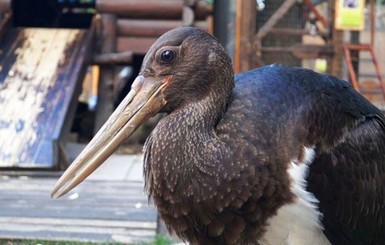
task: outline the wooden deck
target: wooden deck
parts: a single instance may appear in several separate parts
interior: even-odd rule
[[[110,242],[134,243],[152,240],[156,232],[156,212],[154,207],[148,204],[147,197],[143,192],[143,183],[137,173],[141,167],[141,163],[126,162],[122,163],[121,158],[115,163],[102,169],[63,198],[56,200],[52,200],[49,195],[58,177],[54,176],[42,177],[10,176],[0,172],[0,242],[12,239],[57,240],[75,241]],[[119,174],[115,169],[118,165],[122,166]],[[127,173],[122,177],[117,176],[122,173]]]

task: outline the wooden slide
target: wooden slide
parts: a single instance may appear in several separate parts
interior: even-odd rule
[[[57,169],[66,162],[62,147],[62,144],[70,130],[71,123],[75,112],[77,100],[80,92],[83,79],[90,61],[92,42],[92,31],[81,29],[16,28],[9,27],[10,15],[4,14],[0,26],[0,153],[0,168],[28,168]]]

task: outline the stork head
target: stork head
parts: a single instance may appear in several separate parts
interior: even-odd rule
[[[210,94],[229,94],[233,86],[233,72],[230,59],[223,48],[215,38],[201,30],[189,27],[182,27],[171,30],[160,37],[152,46],[144,58],[140,73],[133,83],[131,90],[100,130],[60,178],[51,194],[54,197],[60,197],[78,185],[107,159],[135,130],[149,118],[160,112],[169,113],[192,102],[202,99]]]

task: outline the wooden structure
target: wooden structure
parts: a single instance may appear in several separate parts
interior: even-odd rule
[[[12,27],[11,22],[12,12],[10,8],[10,1],[1,1],[0,11],[4,11],[0,26],[1,39],[0,46],[1,51],[0,56],[0,112],[0,167],[5,168],[19,167],[38,168],[58,168],[61,163],[65,164],[65,158],[62,151],[62,144],[65,140],[70,128],[83,78],[91,57],[93,30],[67,29],[49,29]]]
[[[167,0],[162,1],[118,0],[98,0],[96,3],[96,11],[101,14],[102,24],[102,53],[107,47],[119,53],[122,52],[131,51],[135,54],[140,55],[144,55],[155,40],[166,31],[181,26],[194,26],[210,32],[211,30],[208,18],[211,13],[211,9],[205,1],[200,0],[184,1]]]
[[[133,56],[144,56],[148,49],[160,35],[167,31],[180,26],[192,26],[203,29],[208,32],[212,32],[212,21],[211,14],[212,10],[205,0],[166,0],[158,1],[154,0],[150,1],[132,0],[96,0],[96,10],[99,15],[100,22],[98,39],[100,43],[99,51],[101,55],[109,54],[116,57],[121,53],[126,58],[126,62],[116,62],[104,63],[101,67],[98,98],[98,103],[95,126],[96,131],[100,128],[111,114],[114,108],[113,101],[113,91],[115,76],[114,65],[120,64],[127,65],[131,64]]]
[[[0,0],[0,139],[0,168],[28,168],[63,169],[68,165],[63,148],[72,123],[83,79],[89,65],[94,63],[100,67],[100,75],[96,124],[96,128],[103,124],[113,110],[113,89],[117,65],[131,65],[135,56],[143,56],[155,40],[166,31],[179,26],[195,26],[211,32],[211,8],[204,0],[179,0],[149,1],[127,0],[97,0],[94,7],[96,12],[89,29],[71,29],[28,27],[17,27],[12,24],[13,6],[22,5],[22,0]],[[57,7],[70,8],[77,5],[64,2]],[[89,3],[86,7],[93,7]]]
[[[149,242],[156,234],[156,210],[147,205],[147,197],[142,194],[142,183],[122,181],[116,181],[108,183],[99,181],[92,181],[87,183],[82,187],[79,198],[76,194],[65,200],[52,200],[48,195],[57,178],[33,178],[32,179],[12,178],[6,181],[0,179],[0,192],[5,201],[0,212],[0,240],[26,240],[79,241],[106,243],[130,243]],[[94,195],[95,187],[98,191],[98,195]],[[141,208],[136,208],[139,204]]]
[[[20,171],[14,171],[8,175],[3,172],[0,173],[0,192],[2,199],[2,207],[0,211],[0,244],[20,244],[16,242],[25,240],[76,241],[114,244],[118,243],[125,244],[148,242],[153,239],[156,234],[156,208],[148,204],[148,197],[143,192],[143,183],[137,172],[142,172],[141,156],[120,156],[125,159],[111,161],[102,167],[105,168],[67,196],[61,199],[51,199],[49,194],[60,173],[41,171],[38,176],[35,171],[34,177],[20,176]],[[125,161],[125,167],[120,164],[121,160]]]
[[[357,44],[347,43],[343,45],[346,63],[348,67],[349,78],[355,90],[356,90],[362,93],[383,110],[385,107],[384,103],[385,97],[385,83],[376,53],[374,51],[375,29],[375,0],[370,0],[370,38],[369,43],[355,43]],[[354,68],[353,62],[359,58],[359,52],[368,52],[372,61],[374,66],[374,70],[377,78],[377,82],[360,81],[357,74],[358,71]],[[357,57],[352,58],[352,52],[357,52]]]
[[[328,62],[328,73],[339,76],[343,75],[340,69],[342,62],[342,32],[333,30],[333,17],[334,5],[334,1],[327,1],[328,18],[309,0],[304,1],[300,3],[293,0],[282,0],[277,8],[272,14],[268,14],[266,20],[260,21],[256,16],[263,15],[263,11],[250,11],[250,9],[257,9],[256,2],[251,0],[240,1],[238,0],[236,8],[236,24],[237,28],[235,40],[235,47],[234,64],[236,72],[245,71],[254,67],[265,65],[274,62],[285,64],[289,64],[282,58],[287,54],[298,60],[325,58]],[[319,44],[303,43],[303,36],[318,36],[320,40],[323,40],[323,44]],[[292,14],[293,10],[298,11],[298,9],[302,9],[303,20],[284,19],[289,15],[298,16],[298,14]],[[265,59],[271,55],[279,57],[278,60]],[[288,20],[292,23],[299,22],[292,25],[297,27],[287,27]],[[250,23],[257,23],[257,28],[254,28],[256,24],[251,24],[252,28],[245,28],[245,26],[250,26]]]

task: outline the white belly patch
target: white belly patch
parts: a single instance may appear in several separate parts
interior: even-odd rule
[[[288,172],[292,180],[290,189],[296,197],[294,202],[283,206],[277,211],[277,214],[268,220],[268,226],[263,237],[259,242],[262,245],[330,245],[330,243],[322,232],[323,228],[320,222],[322,215],[318,210],[318,201],[313,194],[306,191],[306,179],[308,172],[308,166],[313,161],[315,153],[313,148],[305,148],[305,155],[301,162],[296,159],[291,162]]]

